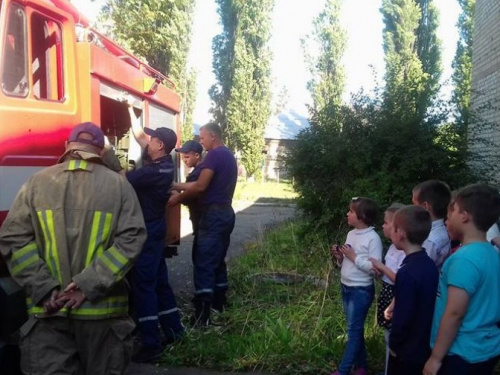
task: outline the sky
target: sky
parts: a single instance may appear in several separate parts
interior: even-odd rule
[[[286,87],[288,95],[287,109],[295,111],[307,117],[306,105],[312,102],[306,86],[311,77],[305,64],[300,40],[312,32],[312,21],[322,10],[326,0],[276,0],[272,17],[273,33],[270,42],[270,47],[273,54],[272,72],[274,94],[277,95],[282,88]],[[341,17],[341,21],[348,33],[348,46],[343,61],[346,72],[346,88],[343,100],[348,100],[350,93],[359,91],[362,87],[366,91],[373,89],[377,80],[382,81],[384,69],[382,41],[383,20],[380,10],[382,0],[344,0]],[[215,0],[196,0],[196,7],[194,17],[192,43],[187,63],[197,71],[197,97],[194,118],[195,123],[205,123],[210,119],[209,110],[211,103],[208,93],[209,88],[216,82],[212,69],[212,38],[221,31]],[[434,0],[441,13],[439,36],[443,42],[443,82],[449,79],[458,36],[456,25],[460,11],[457,0]],[[103,0],[89,1],[73,0],[77,8],[91,20],[95,20]],[[447,96],[448,88],[443,95]]]

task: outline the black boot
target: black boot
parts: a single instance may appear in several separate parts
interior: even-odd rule
[[[195,315],[191,319],[191,325],[195,328],[199,328],[208,327],[210,324],[210,312],[211,304],[209,301],[205,301],[195,300],[194,303],[195,311]]]
[[[223,313],[226,307],[227,300],[226,297],[226,292],[224,291],[216,291],[214,294],[213,299],[212,308],[217,311],[221,313]]]

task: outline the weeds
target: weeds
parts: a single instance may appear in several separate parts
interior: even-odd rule
[[[266,233],[262,241],[249,246],[247,253],[230,264],[231,305],[225,313],[214,318],[219,325],[205,330],[190,330],[182,342],[169,348],[164,360],[169,365],[195,366],[211,369],[236,371],[251,370],[283,374],[327,374],[335,368],[342,355],[346,340],[345,321],[341,303],[339,271],[331,264],[327,240],[318,236],[307,236],[307,241],[300,241],[298,235],[303,228],[301,223],[289,222],[274,230]],[[382,333],[375,325],[374,304],[367,320],[365,337],[369,353],[369,361],[372,371],[382,371],[385,352]]]

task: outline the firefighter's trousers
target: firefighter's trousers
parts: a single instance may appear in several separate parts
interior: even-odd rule
[[[131,271],[131,279],[133,296],[134,312],[142,338],[143,345],[152,348],[161,348],[161,342],[158,324],[159,322],[165,335],[168,340],[174,340],[181,337],[184,331],[184,328],[181,323],[175,296],[169,284],[167,267],[164,257],[164,239],[157,240],[148,238],[138,259]]]
[[[208,207],[202,214],[198,224],[197,243],[196,254],[194,257],[194,274],[195,300],[214,303],[214,295],[219,297],[225,301],[225,294],[228,288],[227,270],[225,259],[230,242],[230,235],[234,228],[235,222],[235,214],[230,205],[220,207],[218,206]]]
[[[31,318],[21,329],[21,363],[23,374],[28,375],[109,375],[123,374],[130,361],[132,350],[132,342],[131,333],[134,327],[133,321],[129,317],[98,320],[80,320],[60,317],[37,319]]]

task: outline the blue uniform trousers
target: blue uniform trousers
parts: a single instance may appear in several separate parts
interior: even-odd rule
[[[228,287],[227,271],[225,259],[230,242],[230,235],[234,228],[235,222],[235,215],[231,206],[228,205],[223,207],[208,207],[202,214],[198,223],[197,244],[194,257],[194,273],[195,301],[212,302],[215,293],[224,297]]]
[[[163,255],[165,243],[163,239],[152,239],[148,238],[141,253],[131,271],[131,279],[135,314],[142,337],[143,345],[149,347],[157,348],[161,347],[160,333],[158,327],[159,322],[167,339],[173,340],[182,336],[184,329],[181,323],[179,313],[176,302],[175,296],[169,284],[167,266]]]

